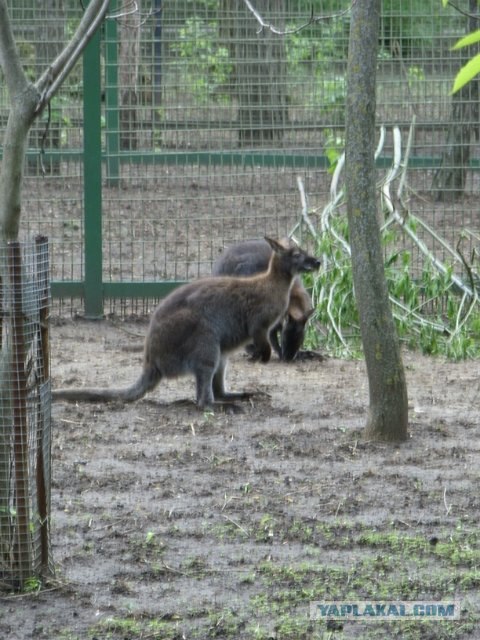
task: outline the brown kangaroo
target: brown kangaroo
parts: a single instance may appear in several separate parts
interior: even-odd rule
[[[162,378],[169,378],[191,373],[196,377],[196,399],[199,409],[211,406],[217,402],[249,397],[247,393],[227,393],[223,384],[228,353],[252,341],[261,361],[267,362],[272,354],[268,337],[269,329],[285,315],[293,280],[297,274],[314,270],[320,267],[319,260],[297,247],[286,248],[274,240],[266,239],[273,251],[267,272],[247,277],[214,277],[201,279],[177,288],[162,301],[153,312],[145,341],[143,370],[137,381],[131,386],[124,389],[58,389],[52,393],[53,398],[78,401],[105,401],[118,399],[127,402],[136,401],[155,388]]]
[[[271,329],[269,337],[272,346],[280,358],[285,361],[290,361],[295,358],[304,341],[306,323],[314,311],[310,297],[302,283],[300,278],[296,277],[291,288],[288,308],[284,318]],[[249,240],[228,247],[220,256],[213,265],[212,272],[213,276],[244,276],[256,274],[267,269],[272,253],[270,245],[264,240]],[[292,247],[294,243],[288,239],[279,241],[285,248]],[[249,344],[246,348],[255,360],[258,356]],[[281,345],[279,339],[279,334],[281,338]]]

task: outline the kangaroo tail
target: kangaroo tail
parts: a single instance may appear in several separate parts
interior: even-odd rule
[[[69,389],[65,388],[56,389],[52,391],[52,400],[88,401],[95,402],[118,400],[125,402],[132,402],[141,398],[155,387],[161,379],[159,372],[152,368],[143,371],[141,375],[135,383],[129,387],[122,389],[94,388]]]

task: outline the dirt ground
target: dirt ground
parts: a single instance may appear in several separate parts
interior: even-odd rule
[[[163,382],[153,394],[132,405],[54,404],[52,535],[56,577],[39,592],[25,595],[0,593],[0,638],[12,640],[35,638],[89,640],[99,639],[240,638],[480,638],[480,557],[477,544],[480,513],[480,362],[451,363],[406,352],[404,356],[410,397],[410,438],[402,445],[372,443],[361,438],[369,398],[364,362],[314,357],[283,365],[274,355],[270,364],[251,363],[243,353],[234,354],[226,377],[230,388],[261,391],[252,401],[242,403],[243,413],[200,413],[193,404],[194,384],[191,378]],[[141,353],[137,349],[146,328],[145,322],[66,321],[54,324],[51,334],[53,386],[124,386],[133,381],[141,369]],[[329,623],[309,621],[309,601],[342,598],[441,599],[457,597],[462,600],[462,619],[457,623]]]

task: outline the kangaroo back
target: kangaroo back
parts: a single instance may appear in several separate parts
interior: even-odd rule
[[[246,276],[256,274],[267,270],[272,253],[272,250],[267,241],[263,240],[253,240],[241,242],[231,246],[226,249],[213,264],[212,271],[212,276]]]

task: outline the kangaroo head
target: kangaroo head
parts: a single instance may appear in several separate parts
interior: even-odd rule
[[[272,249],[274,254],[277,258],[281,271],[288,274],[292,277],[303,272],[310,272],[316,270],[320,267],[320,262],[315,256],[311,256],[299,247],[296,243],[291,240],[287,241],[284,240],[278,241],[265,237],[266,240]]]

